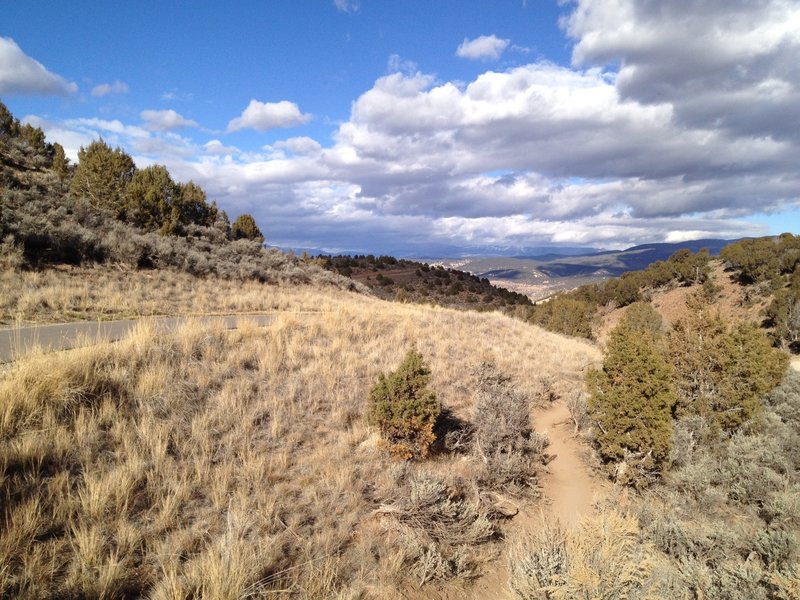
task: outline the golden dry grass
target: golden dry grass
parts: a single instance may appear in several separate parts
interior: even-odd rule
[[[182,282],[180,276],[168,275],[174,289],[159,288],[175,307],[191,295],[193,310],[286,310],[266,329],[242,323],[234,332],[190,322],[171,335],[160,334],[145,322],[119,343],[26,358],[10,367],[0,381],[0,501],[4,508],[0,533],[0,596],[16,595],[28,598],[75,597],[230,598],[287,596],[305,598],[395,597],[397,586],[406,584],[411,554],[402,527],[374,512],[380,502],[392,496],[406,468],[383,455],[363,417],[368,391],[379,373],[396,368],[408,348],[415,343],[432,368],[432,384],[443,404],[468,419],[473,405],[474,366],[491,359],[528,394],[536,393],[540,375],[553,376],[562,395],[582,385],[582,369],[601,358],[594,346],[548,333],[499,314],[480,314],[389,303],[345,292],[235,284],[242,296],[216,282]],[[411,468],[416,472],[470,474],[470,461],[462,456],[443,455]],[[140,313],[160,294],[144,289],[139,296],[123,293],[108,303],[119,308],[130,295],[131,309]],[[124,276],[106,286],[145,285]],[[81,300],[67,306],[97,307],[102,299]],[[473,558],[480,566],[481,550]]]
[[[200,278],[175,270],[135,270],[122,267],[99,266],[95,267],[58,267],[37,271],[7,269],[0,271],[0,324],[31,323],[56,323],[80,320],[102,320],[142,316],[247,313],[279,311],[298,311],[321,310],[314,302],[328,303],[327,298],[313,292],[310,296],[297,293],[298,286],[261,284],[255,281],[238,281],[212,277]],[[307,286],[311,291],[318,288]]]

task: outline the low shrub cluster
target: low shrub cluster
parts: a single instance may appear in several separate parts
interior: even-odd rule
[[[478,479],[485,488],[502,490],[509,492],[536,485],[534,464],[546,458],[544,452],[548,444],[547,436],[534,431],[531,424],[529,399],[514,388],[509,378],[498,371],[494,365],[484,362],[477,370],[478,387],[473,419],[473,451],[481,466]]]
[[[719,600],[793,600],[800,597],[800,403],[800,374],[789,370],[783,382],[763,399],[763,416],[758,422],[752,421],[733,434],[708,438],[714,427],[701,415],[688,416],[676,421],[671,470],[661,480],[637,497],[613,496],[597,517],[588,518],[576,531],[568,531],[554,523],[543,523],[530,534],[513,542],[509,552],[510,584],[519,599],[550,600],[558,598],[703,598]]]
[[[477,382],[475,405],[472,423],[459,422],[447,411],[442,411],[429,387],[430,372],[418,352],[413,348],[396,371],[380,375],[370,394],[368,420],[379,428],[384,442],[391,453],[405,459],[422,459],[431,451],[437,434],[442,437],[436,447],[446,452],[460,453],[472,463],[468,474],[443,476],[419,470],[408,461],[396,467],[397,474],[392,485],[383,491],[382,505],[376,512],[397,525],[405,542],[409,567],[419,583],[470,576],[474,571],[472,558],[477,546],[496,537],[498,520],[512,516],[503,494],[519,494],[536,489],[536,465],[546,461],[547,437],[533,431],[530,416],[530,403],[493,364],[483,363],[474,371]]]
[[[430,378],[430,370],[417,350],[413,347],[408,353],[398,369],[388,374],[380,374],[377,382],[370,392],[369,403],[368,422],[378,427],[384,442],[392,454],[405,459],[420,460],[427,456],[435,439],[434,427],[441,412],[441,406],[434,392],[429,388]]]
[[[585,519],[576,530],[567,530],[558,523],[542,521],[533,532],[514,541],[509,552],[509,563],[511,571],[510,585],[517,597],[523,600],[571,600],[578,598],[605,600],[659,598],[678,598],[668,593],[664,583],[653,578],[656,568],[651,544],[642,541],[636,517],[609,510],[595,517]]]
[[[477,547],[495,538],[498,534],[497,515],[470,489],[465,480],[412,472],[407,467],[399,469],[391,491],[391,495],[375,512],[380,515],[391,517],[399,530],[406,555],[406,560],[415,580],[421,585],[429,581],[468,577],[474,574],[475,564],[474,557]]]

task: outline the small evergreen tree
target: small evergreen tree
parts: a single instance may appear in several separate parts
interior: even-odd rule
[[[672,428],[671,411],[676,399],[670,379],[671,373],[669,366],[659,352],[653,331],[648,327],[640,327],[626,316],[612,332],[602,369],[590,371],[587,378],[590,394],[589,409],[597,430],[595,438],[599,453],[604,461],[616,467],[616,477],[619,482],[632,484],[638,487],[645,485],[666,467],[672,445]]]
[[[101,138],[85,148],[81,147],[78,154],[79,162],[71,183],[70,192],[75,197],[88,199],[91,204],[111,210],[118,218],[125,213],[125,189],[132,179],[136,169],[133,159],[120,148],[112,149]]]
[[[14,139],[20,135],[20,124],[19,122],[8,109],[4,103],[0,102],[0,136],[7,136]]]
[[[208,205],[205,191],[199,186],[192,181],[185,184],[179,184],[179,193],[177,197],[177,204],[178,208],[177,213],[181,225],[185,225],[194,224],[204,226],[209,226],[213,225],[217,218],[217,214],[218,210],[215,204]]]
[[[371,390],[369,395],[368,422],[378,428],[391,453],[408,460],[418,460],[426,457],[435,438],[433,430],[442,409],[434,392],[429,388],[430,370],[417,350],[412,348],[396,371],[379,375],[378,381]]]
[[[232,226],[232,236],[234,240],[243,239],[256,240],[263,243],[264,237],[257,225],[255,219],[249,214],[241,214],[234,222]]]
[[[70,173],[69,160],[66,156],[64,149],[58,142],[53,144],[53,162],[52,167],[62,185]]]
[[[689,298],[690,316],[675,324],[668,341],[669,360],[673,366],[678,397],[675,413],[679,417],[695,414],[705,417],[714,430],[732,432],[760,411],[760,399],[779,384],[788,365],[787,355],[772,349],[764,334],[754,325],[742,323],[732,327],[724,321],[718,311],[714,311],[700,293]]]
[[[125,191],[125,219],[134,225],[143,229],[153,231],[161,229],[163,234],[174,233],[173,226],[177,226],[180,220],[178,201],[179,189],[176,183],[172,180],[166,167],[159,165],[153,165],[135,173]]]

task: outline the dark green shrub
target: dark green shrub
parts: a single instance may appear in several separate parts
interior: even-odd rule
[[[429,388],[430,370],[417,350],[412,348],[396,371],[379,375],[378,381],[371,390],[369,397],[368,420],[370,424],[378,427],[386,445],[392,454],[408,460],[417,460],[426,458],[435,439],[433,429],[442,410],[434,392]]]
[[[232,236],[234,240],[244,239],[257,241],[263,244],[264,240],[264,236],[258,227],[254,218],[248,214],[241,214],[234,222],[232,226]]]
[[[691,312],[689,317],[676,323],[669,337],[669,359],[674,369],[678,400],[675,411],[678,416],[698,414],[706,418],[715,429],[732,432],[761,411],[760,399],[780,383],[788,365],[787,355],[771,348],[764,334],[753,325],[744,323],[731,326],[699,295],[695,295],[688,303]]]
[[[671,369],[658,350],[655,337],[651,331],[640,328],[626,316],[611,333],[606,356],[601,370],[592,370],[586,379],[591,393],[589,404],[591,416],[596,425],[595,441],[601,458],[616,471],[615,477],[619,482],[641,487],[647,484],[667,466],[672,445],[672,421],[671,412],[676,400],[675,391],[671,382]]]

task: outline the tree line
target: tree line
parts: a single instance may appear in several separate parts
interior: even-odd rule
[[[0,101],[0,139],[4,141],[6,161],[19,168],[26,168],[25,155],[32,155],[34,168],[52,168],[62,185],[69,185],[69,193],[75,200],[84,200],[94,206],[107,211],[117,219],[146,231],[156,231],[164,235],[186,235],[187,227],[193,225],[209,227],[221,220],[231,240],[244,239],[264,241],[264,237],[251,214],[242,214],[231,224],[225,211],[220,211],[215,202],[208,203],[205,191],[192,181],[184,184],[173,180],[167,168],[162,165],[152,165],[142,169],[137,168],[132,157],[120,148],[112,148],[101,138],[79,149],[77,165],[71,165],[60,143],[48,143],[41,128],[19,122]],[[14,159],[11,146],[21,154],[18,160]]]

